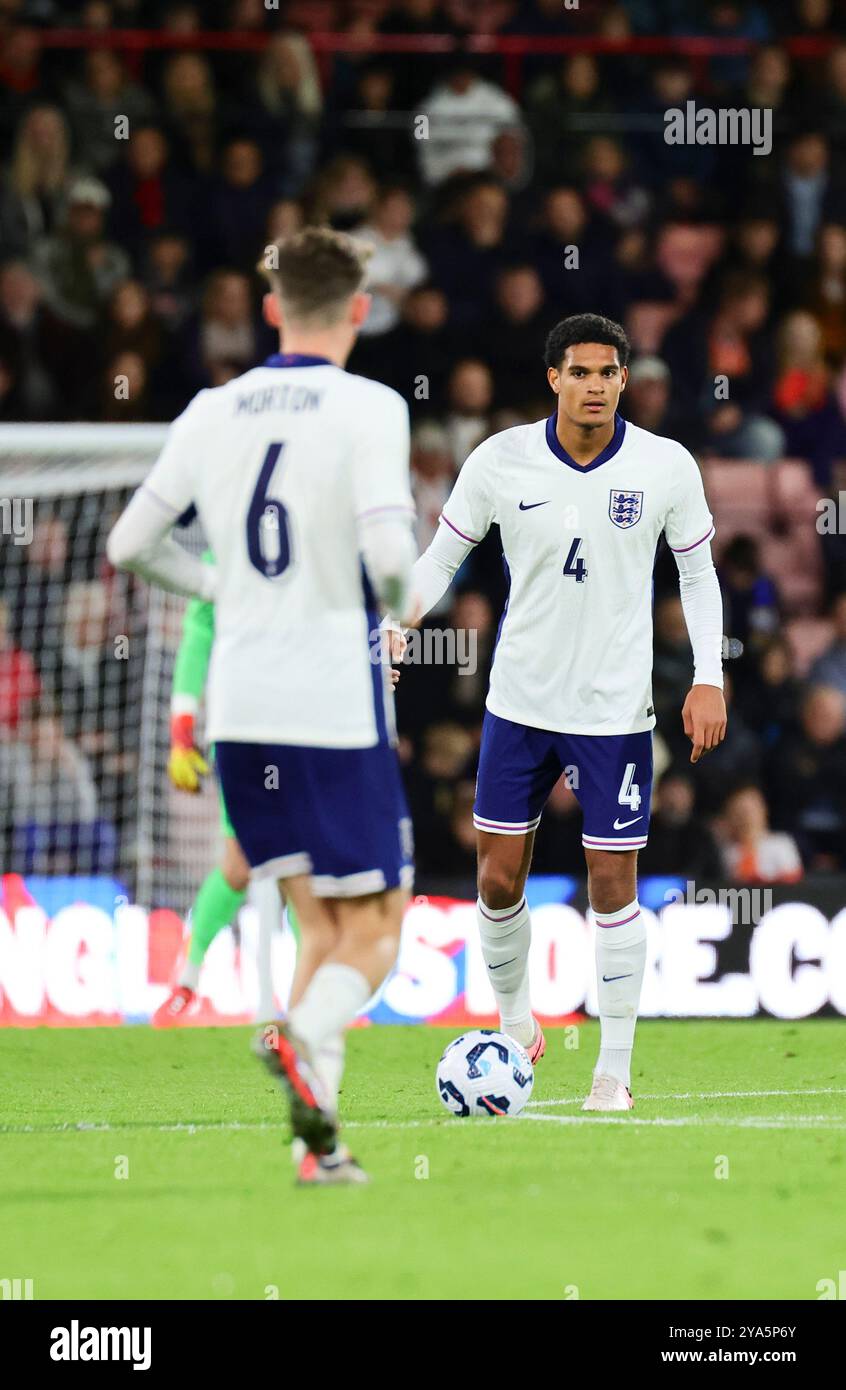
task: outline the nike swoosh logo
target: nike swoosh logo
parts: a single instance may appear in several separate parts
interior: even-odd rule
[[[499,968],[503,968],[504,966],[514,962],[517,958],[516,957],[509,960],[510,961],[503,962],[497,965],[491,965],[488,967],[491,971]]]
[[[621,822],[617,819],[615,819],[613,827],[616,830],[620,830],[636,823],[644,817],[640,816],[626,822]]]
[[[551,499],[547,499],[547,500],[531,504],[526,504],[521,500],[519,504],[519,509],[525,511],[544,505],[548,505]]]
[[[629,972],[631,973],[610,977],[602,976],[603,982],[611,982],[625,978],[631,978],[633,973],[634,972]]]

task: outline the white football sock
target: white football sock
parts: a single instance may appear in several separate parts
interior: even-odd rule
[[[638,902],[636,900],[612,913],[593,913],[596,923],[596,953],[597,986],[601,1028],[601,1047],[595,1073],[610,1075],[630,1089],[631,1058],[646,954],[646,933]]]
[[[289,1014],[289,1021],[292,1033],[308,1047],[314,1059],[322,1046],[333,1036],[342,1032],[353,1020],[373,992],[366,978],[353,966],[329,961],[318,968],[300,1001]]]
[[[258,979],[258,991],[257,1018],[261,1020],[272,1019],[276,1014],[276,1008],[272,974],[272,946],[274,933],[281,927],[283,906],[277,881],[272,878],[263,880],[252,880],[250,886],[250,896],[255,905],[258,916],[258,929],[256,943],[256,964]]]
[[[530,1005],[528,959],[531,937],[531,919],[524,896],[517,905],[501,909],[491,909],[478,898],[476,907],[482,951],[499,1010],[502,1030],[522,1045],[527,1047],[533,1042],[535,1026]]]
[[[314,1066],[336,1113],[338,1109],[338,1099],[344,1067],[345,1051],[345,1037],[340,1033],[326,1039],[314,1055]]]
[[[186,960],[178,979],[179,986],[187,987],[196,992],[198,988],[202,965]]]

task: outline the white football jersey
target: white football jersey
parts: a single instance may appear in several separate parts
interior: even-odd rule
[[[215,636],[207,689],[207,735],[210,739],[342,748],[368,747],[393,735],[389,668],[372,660],[368,636],[380,622],[361,558],[356,523],[377,514],[415,519],[409,480],[409,425],[407,405],[394,390],[317,358],[278,355],[223,386],[200,392],[173,426],[145,486],[178,514],[194,503],[218,569]]]
[[[575,734],[609,735],[645,731],[655,726],[651,692],[652,650],[652,578],[657,544],[663,531],[672,550],[686,554],[710,539],[714,530],[697,463],[681,444],[632,425],[618,416],[612,441],[590,465],[581,468],[559,444],[555,414],[547,420],[506,430],[479,444],[463,465],[441,518],[463,539],[477,544],[495,521],[499,525],[510,584],[493,663],[487,707],[495,715],[529,726]]]

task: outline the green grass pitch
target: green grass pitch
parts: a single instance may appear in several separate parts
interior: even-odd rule
[[[527,1119],[458,1121],[443,1112],[432,1083],[437,1057],[455,1029],[371,1027],[351,1033],[342,1103],[348,1143],[374,1179],[366,1189],[295,1190],[281,1100],[249,1053],[247,1029],[195,1029],[158,1033],[146,1028],[0,1031],[0,1278],[32,1278],[34,1298],[268,1299],[707,1299],[762,1298],[817,1299],[817,1283],[846,1269],[846,1071],[843,1022],[816,1019],[796,1024],[771,1021],[645,1022],[639,1024],[634,1073],[635,1111],[618,1118],[580,1115],[594,1059],[599,1025],[587,1023],[575,1037],[550,1031]]]

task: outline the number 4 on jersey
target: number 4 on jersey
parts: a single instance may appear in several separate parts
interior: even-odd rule
[[[587,571],[584,559],[577,555],[583,539],[576,536],[573,540],[563,568],[563,575],[574,577],[578,583],[583,583],[587,576]]]
[[[627,763],[618,796],[618,803],[629,808],[634,811],[638,810],[642,799],[640,795],[639,786],[633,780],[636,769],[636,763]]]

